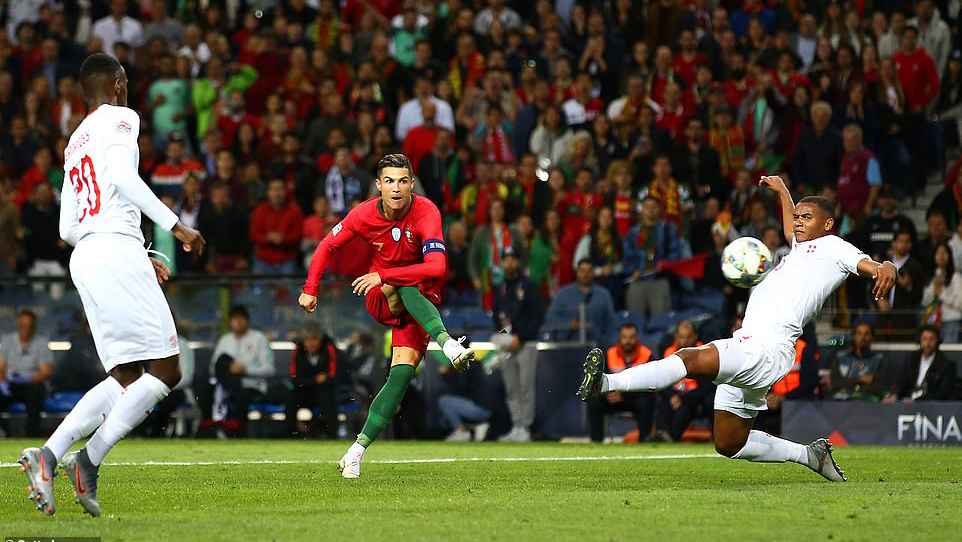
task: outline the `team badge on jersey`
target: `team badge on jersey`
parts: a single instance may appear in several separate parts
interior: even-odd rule
[[[405,229],[405,231],[404,232],[406,237],[409,242],[413,242],[412,239],[412,233],[410,229]]]
[[[400,241],[401,236],[401,232],[400,228],[396,227],[394,227],[391,232],[393,240],[396,242]]]
[[[117,127],[117,131],[120,133],[130,133],[132,129],[131,125],[125,121],[122,121],[118,123]]]

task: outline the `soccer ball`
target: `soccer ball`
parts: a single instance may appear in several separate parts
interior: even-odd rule
[[[745,288],[753,287],[762,281],[772,266],[772,256],[770,250],[760,241],[751,237],[741,237],[728,244],[722,253],[721,266],[723,274],[728,281],[735,286]]]

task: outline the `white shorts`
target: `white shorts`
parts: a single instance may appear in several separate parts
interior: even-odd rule
[[[794,349],[786,342],[776,342],[738,332],[734,338],[712,341],[719,353],[719,375],[714,381],[717,385],[713,408],[730,412],[746,419],[753,419],[759,410],[767,410],[766,396],[771,386],[781,380],[792,368],[795,356]]]
[[[106,372],[119,365],[132,362],[167,358],[179,353],[177,336],[171,312],[146,251],[140,241],[130,236],[118,234],[92,234],[83,238],[74,250],[70,260],[70,272],[81,298],[99,356]]]

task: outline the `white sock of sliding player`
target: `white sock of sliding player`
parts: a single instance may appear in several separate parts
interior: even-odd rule
[[[675,354],[663,359],[650,362],[626,369],[618,373],[604,375],[601,392],[607,392],[611,391],[638,392],[656,391],[667,388],[687,376],[687,370],[681,358]]]
[[[102,424],[124,390],[120,383],[112,377],[109,376],[87,392],[67,415],[47,441],[45,445],[59,461],[62,457],[73,444],[88,436]]]
[[[762,431],[752,430],[745,445],[732,459],[742,459],[755,462],[795,462],[811,467],[808,451],[805,445],[772,436]]]
[[[145,373],[127,388],[117,401],[105,420],[86,446],[90,461],[96,466],[100,464],[107,453],[134,428],[138,426],[147,416],[155,405],[170,393],[170,389],[160,380],[149,373]]]

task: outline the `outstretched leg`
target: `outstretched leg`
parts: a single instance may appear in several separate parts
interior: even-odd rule
[[[416,372],[416,367],[423,356],[418,350],[409,347],[397,346],[393,348],[392,363],[386,382],[374,399],[369,409],[367,420],[355,442],[341,459],[338,466],[344,478],[358,478],[361,460],[365,450],[381,433],[395,415],[408,387]]]
[[[770,435],[765,432],[751,429],[755,418],[745,418],[724,410],[715,410],[714,419],[714,443],[716,451],[721,455],[734,459],[740,459],[756,462],[778,463],[793,462],[804,465],[831,481],[841,482],[846,480],[843,473],[835,462],[831,450],[831,444],[825,439],[818,439],[808,446]]]
[[[590,401],[601,394],[615,391],[628,392],[653,392],[667,388],[687,377],[705,380],[713,380],[719,375],[719,355],[715,346],[711,343],[701,347],[682,349],[668,357],[629,368],[615,374],[604,374],[604,353],[599,349],[593,349],[588,355],[585,362],[585,378],[578,393],[583,401]]]

